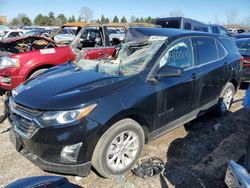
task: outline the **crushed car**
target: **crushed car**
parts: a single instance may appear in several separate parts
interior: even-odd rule
[[[52,66],[58,65],[64,63],[69,60],[75,60],[77,54],[79,58],[86,58],[91,59],[102,58],[114,55],[116,48],[109,42],[109,34],[107,30],[107,26],[99,24],[88,24],[79,22],[81,23],[69,23],[65,24],[51,35],[50,37],[36,36],[26,36],[2,40],[0,42],[0,88],[7,90],[10,90],[14,88],[24,81],[40,74]],[[65,29],[69,29],[72,28],[76,28],[75,35],[73,38],[63,38],[66,40],[61,40],[57,42],[54,40],[56,36],[61,34]],[[117,44],[121,42],[119,40]]]
[[[188,122],[212,108],[219,115],[226,114],[232,103],[234,95],[240,84],[241,67],[240,62],[241,57],[232,38],[203,32],[195,32],[175,29],[155,28],[129,28],[126,32],[125,44],[123,43],[116,59],[100,59],[94,60],[80,59],[76,62],[70,62],[54,67],[35,78],[28,80],[12,91],[8,104],[10,111],[8,118],[11,124],[10,139],[16,150],[22,154],[34,164],[47,171],[88,176],[92,165],[103,177],[109,178],[124,174],[134,165],[141,155],[144,144],[183,124]]]

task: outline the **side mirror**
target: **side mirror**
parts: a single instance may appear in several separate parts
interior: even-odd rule
[[[181,76],[181,75],[183,71],[183,69],[177,67],[171,66],[164,66],[162,67],[158,70],[158,71],[156,75],[156,78],[168,77],[172,77]]]

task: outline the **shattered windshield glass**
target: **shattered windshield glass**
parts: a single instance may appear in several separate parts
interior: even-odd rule
[[[106,59],[96,60],[80,59],[79,61],[75,62],[77,66],[81,68],[83,70],[94,71],[99,73],[112,75],[131,76],[137,74],[143,70],[154,55],[164,42],[165,41],[151,41],[153,42],[139,43],[134,44],[136,43],[130,44],[128,43],[122,44],[121,48],[118,55],[117,59]]]

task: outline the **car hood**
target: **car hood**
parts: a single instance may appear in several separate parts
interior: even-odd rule
[[[11,43],[21,40],[25,40],[29,38],[43,39],[47,40],[51,42],[54,42],[52,39],[44,36],[17,36],[19,37],[14,37],[3,39],[2,38],[1,43]]]
[[[13,97],[15,102],[26,107],[38,110],[66,110],[79,108],[83,105],[89,103],[98,101],[98,99],[108,94],[112,93],[125,86],[129,84],[132,80],[128,77],[120,77],[101,74],[94,72],[88,71],[84,71],[79,69],[72,63],[68,63],[66,64],[50,69],[52,70],[47,71],[39,77],[25,82],[14,90],[14,95]]]

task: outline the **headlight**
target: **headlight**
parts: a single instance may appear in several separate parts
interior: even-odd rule
[[[11,58],[6,56],[2,57],[0,59],[0,68],[15,67],[20,67],[20,63],[19,59],[15,58]]]
[[[93,110],[94,110],[97,105],[98,104],[92,104],[92,105],[84,107],[84,108],[74,110],[64,111],[49,111],[44,113],[41,117],[44,122],[49,126],[50,125],[59,125],[71,123],[81,119],[86,116]]]

